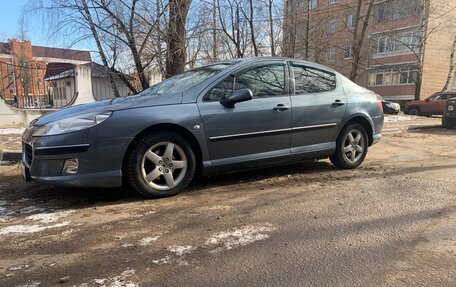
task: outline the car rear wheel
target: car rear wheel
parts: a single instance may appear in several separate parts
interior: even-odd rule
[[[190,183],[195,173],[196,163],[195,155],[187,141],[177,134],[165,132],[151,135],[147,135],[135,141],[132,145],[127,155],[125,171],[128,183],[137,191],[145,196],[157,198],[175,195],[187,187]]]
[[[351,123],[343,129],[337,141],[337,145],[335,153],[330,157],[331,162],[338,168],[347,169],[352,169],[358,167],[364,160],[367,154],[368,148],[368,139],[367,134],[363,126],[359,124],[355,123]]]
[[[420,113],[420,109],[416,107],[413,107],[409,109],[408,112],[409,115],[419,115]]]

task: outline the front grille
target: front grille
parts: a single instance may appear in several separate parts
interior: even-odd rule
[[[33,158],[33,150],[31,145],[24,143],[23,144],[23,152],[25,163],[29,166],[31,166]]]

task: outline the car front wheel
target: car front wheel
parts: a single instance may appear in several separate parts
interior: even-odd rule
[[[157,198],[175,195],[187,187],[190,183],[195,173],[196,163],[195,155],[187,141],[177,134],[168,132],[149,135],[140,138],[133,143],[127,155],[125,168],[126,178],[129,184],[137,191],[145,196]]]
[[[363,126],[359,124],[355,123],[351,123],[343,129],[337,141],[337,145],[335,153],[330,157],[331,162],[338,168],[347,169],[352,169],[358,167],[364,160],[367,154],[368,148],[368,141],[367,134]]]
[[[409,115],[419,115],[420,113],[420,109],[415,107],[413,107],[409,109],[408,112]]]

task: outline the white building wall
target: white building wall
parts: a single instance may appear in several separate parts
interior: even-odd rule
[[[81,65],[76,68],[76,86],[77,96],[75,102],[72,104],[74,105],[82,104],[96,101],[95,100],[92,92],[91,71],[91,67],[88,65]]]

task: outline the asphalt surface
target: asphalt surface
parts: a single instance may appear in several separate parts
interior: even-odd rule
[[[327,160],[231,174],[198,180],[185,192],[175,197],[157,200],[146,200],[124,189],[94,189],[68,190],[23,183],[18,166],[0,166],[0,286],[316,286],[456,286],[456,130],[445,130],[438,126],[440,119],[414,119],[416,120],[386,123],[384,138],[370,150],[365,162],[360,168],[350,171],[337,170]]]

